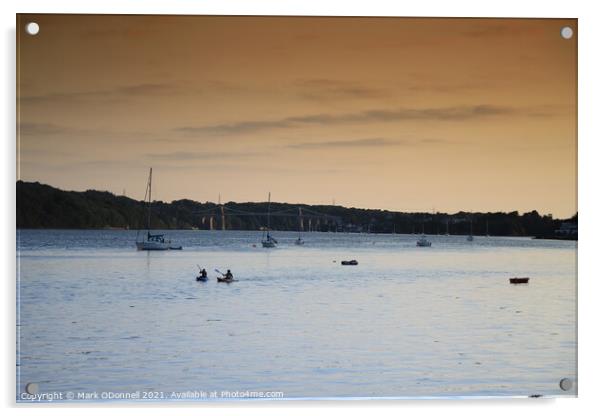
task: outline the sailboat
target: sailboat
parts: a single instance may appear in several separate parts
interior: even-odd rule
[[[470,233],[467,238],[467,241],[472,242],[474,239],[473,233],[473,229],[472,218],[470,220]]]
[[[148,208],[147,215],[147,222],[146,239],[143,237],[142,241],[138,241],[140,230],[138,232],[136,239],[136,246],[138,250],[179,250],[183,247],[175,245],[172,245],[171,240],[167,240],[164,238],[164,234],[151,234],[150,230],[151,224],[152,178],[152,168],[150,168],[149,176],[145,196],[145,201],[148,194],[148,200],[147,204]]]
[[[419,239],[416,244],[419,247],[431,247],[431,245],[432,243],[426,239],[424,228],[424,219],[423,217],[422,226],[422,235]]]
[[[268,203],[267,226],[265,230],[266,233],[262,239],[262,246],[265,248],[272,248],[276,247],[278,243],[276,239],[273,238],[270,234],[270,211],[271,197],[271,193],[269,193],[268,196]]]
[[[304,240],[301,238],[302,222],[302,210],[300,206],[299,208],[299,220],[298,237],[295,241],[295,245],[302,245],[304,244]]]

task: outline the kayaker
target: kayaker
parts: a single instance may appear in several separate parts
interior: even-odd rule
[[[206,279],[207,277],[207,272],[204,268],[200,271],[200,275],[199,277],[203,279]]]
[[[229,280],[233,280],[233,278],[234,278],[232,273],[229,268],[224,276],[225,278],[225,279]]]

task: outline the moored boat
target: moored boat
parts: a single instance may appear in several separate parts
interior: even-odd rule
[[[424,223],[424,218],[423,216],[422,223],[422,235],[416,243],[416,246],[419,247],[431,247],[431,243],[430,241],[426,239]]]
[[[278,243],[276,239],[275,239],[267,232],[266,238],[262,240],[262,246],[265,248],[275,248]]]
[[[419,247],[431,247],[431,243],[432,244],[429,240],[427,240],[425,235],[423,234],[420,239],[416,242],[416,246]]]
[[[303,222],[302,211],[301,207],[298,208],[299,214],[298,213],[299,216],[298,237],[295,241],[295,245],[304,245],[304,241],[301,236],[301,234],[303,226]]]
[[[146,239],[143,237],[142,241],[138,241],[139,231],[136,237],[136,246],[137,250],[152,251],[179,250],[183,249],[181,245],[172,244],[172,241],[165,239],[165,234],[151,234],[150,230],[151,228],[152,195],[152,168],[150,168],[145,197],[148,196],[147,207],[147,226]]]
[[[277,240],[270,235],[270,211],[271,197],[271,193],[269,193],[268,196],[268,205],[267,222],[267,226],[265,230],[266,233],[264,239],[263,237],[261,242],[263,247],[266,248],[273,248],[277,246],[278,242]]]
[[[473,228],[472,217],[470,220],[470,233],[467,237],[467,241],[471,242],[474,241]]]
[[[510,278],[509,280],[511,284],[525,284],[529,282],[529,277],[516,277],[514,278]]]
[[[142,241],[137,241],[136,246],[138,250],[170,250],[170,241],[165,241],[164,236],[165,235],[159,234],[154,235],[147,232],[146,240]]]

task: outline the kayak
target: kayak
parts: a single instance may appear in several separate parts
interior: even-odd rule
[[[348,261],[341,261],[341,265],[358,265],[358,261],[356,260],[352,260]]]
[[[529,282],[529,278],[527,277],[517,277],[513,278],[510,278],[509,280],[511,284],[525,284]]]
[[[217,277],[217,281],[220,282],[221,282],[229,283],[234,282],[238,280],[232,279],[231,279],[223,277]]]
[[[209,279],[206,277],[197,276],[196,279],[196,281],[206,281]]]

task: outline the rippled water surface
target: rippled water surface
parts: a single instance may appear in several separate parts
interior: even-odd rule
[[[476,236],[472,243],[463,236],[430,236],[432,248],[417,248],[415,235],[305,233],[305,246],[294,246],[295,233],[274,233],[280,244],[277,249],[261,249],[259,232],[169,231],[167,236],[185,247],[182,251],[138,252],[134,246],[136,231],[84,231],[22,230],[18,232],[18,331],[17,378],[19,396],[28,382],[37,383],[40,392],[147,392],[226,391],[281,392],[285,398],[312,397],[341,397],[575,395],[575,389],[563,393],[558,384],[563,377],[576,378],[576,242]],[[214,269],[231,269],[238,281],[231,284],[216,283]],[[209,282],[196,282],[197,264],[209,270]],[[509,285],[508,277],[531,276],[529,285]],[[340,260],[357,259],[359,266],[340,266]]]

